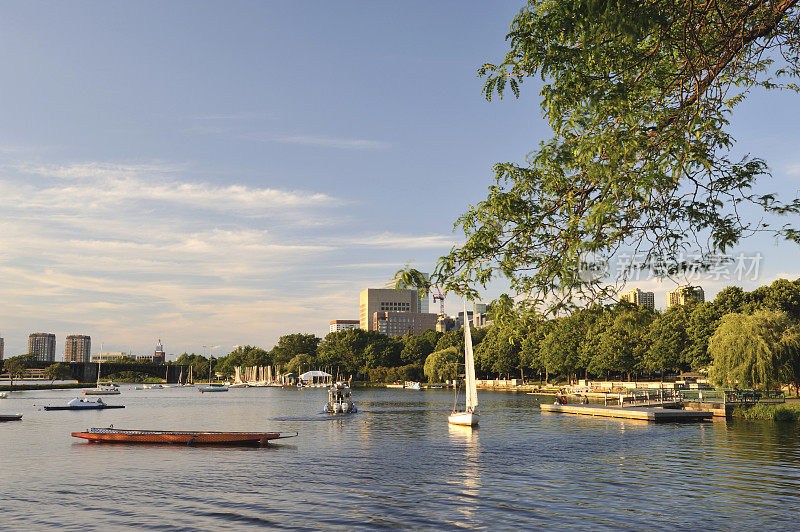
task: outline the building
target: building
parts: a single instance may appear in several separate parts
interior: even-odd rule
[[[349,329],[359,328],[360,324],[360,320],[332,320],[330,323],[330,328],[329,332],[331,333]]]
[[[120,352],[102,352],[102,351],[96,355],[91,355],[91,362],[115,362],[122,358],[127,358],[131,359],[135,358],[130,353]]]
[[[430,313],[430,308],[429,304],[430,296],[422,289],[418,289],[418,295],[416,299],[416,309],[412,309],[413,312],[422,313]],[[382,288],[394,291],[397,283],[397,277],[394,278],[386,282]],[[430,278],[430,274],[421,272],[423,277],[427,280]]]
[[[456,330],[456,320],[454,317],[450,317],[442,315],[439,315],[437,319],[436,326],[436,332],[446,332]]]
[[[653,292],[644,292],[637,288],[621,294],[619,300],[654,310],[655,310],[655,300]]]
[[[684,305],[688,302],[692,301],[699,302],[704,302],[704,292],[702,288],[698,286],[683,286],[667,293],[667,308],[679,305]]]
[[[71,335],[66,338],[64,357],[64,362],[89,362],[91,359],[91,340],[90,336],[80,335]]]
[[[138,355],[136,358],[137,361],[147,362],[151,362],[157,364],[161,364],[165,363],[166,355],[162,344],[160,339],[158,339],[158,342],[154,351],[153,355]]]
[[[55,362],[55,357],[56,339],[55,334],[49,333],[34,333],[29,335],[28,348],[28,353],[36,355],[37,361],[51,362]]]
[[[374,289],[370,288],[363,290],[360,294],[360,312],[359,327],[364,330],[374,330],[374,314],[377,312],[397,312],[418,313],[419,305],[419,295],[417,290],[409,289],[397,291],[393,289]]]
[[[422,313],[398,311],[380,311],[373,313],[373,321],[371,329],[390,337],[401,336],[407,334],[418,335],[427,330],[436,330],[438,315],[431,313]]]
[[[1,362],[4,358],[4,340],[1,336],[0,338],[0,360]]]

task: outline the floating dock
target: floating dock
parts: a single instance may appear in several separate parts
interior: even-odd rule
[[[691,411],[675,409],[648,408],[642,407],[630,407],[608,406],[588,404],[574,405],[541,404],[540,407],[542,411],[606,417],[642,420],[656,422],[686,422],[711,420],[713,416],[712,412],[704,411]]]

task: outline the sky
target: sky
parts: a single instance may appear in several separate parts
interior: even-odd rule
[[[0,3],[0,286],[0,335],[5,339],[6,357],[25,353],[30,332],[55,332],[59,360],[67,334],[90,334],[94,350],[151,352],[160,337],[168,353],[200,352],[214,344],[216,355],[246,344],[270,348],[281,335],[296,332],[325,335],[332,319],[358,319],[358,292],[382,284],[408,262],[425,272],[462,237],[451,229],[458,216],[485,196],[495,162],[520,160],[551,132],[541,114],[536,83],[524,84],[522,98],[484,101],[476,68],[503,56],[507,29],[521,1],[364,1],[55,2],[21,1]],[[766,158],[774,173],[764,188],[793,196],[798,188],[800,100],[797,95],[755,93],[732,120],[739,150]],[[749,289],[781,277],[798,278],[798,248],[759,237],[733,250],[759,266],[742,277],[733,272],[699,280],[709,297],[726,285],[739,284]],[[674,283],[642,278],[631,286],[654,290],[659,307]],[[486,290],[484,301],[496,297],[506,288],[502,281]],[[446,310],[456,313],[463,302],[450,295]]]

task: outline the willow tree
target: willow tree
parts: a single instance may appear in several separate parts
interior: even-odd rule
[[[712,380],[718,385],[725,386],[739,385],[743,387],[773,389],[787,380],[786,365],[787,345],[794,345],[793,341],[785,337],[790,333],[793,322],[786,313],[778,311],[760,310],[751,315],[741,314],[730,314],[723,316],[720,324],[709,342],[709,353],[713,358]]]
[[[794,82],[800,72],[800,11],[795,0],[529,0],[512,22],[507,38],[509,49],[502,61],[483,65],[478,73],[485,78],[484,95],[489,101],[510,91],[519,99],[524,83],[537,76],[541,81],[541,108],[554,133],[529,154],[524,164],[505,162],[497,164],[487,199],[471,207],[456,222],[466,239],[438,261],[431,282],[473,298],[495,275],[505,276],[527,303],[555,311],[574,302],[597,301],[613,295],[615,287],[596,271],[623,254],[635,253],[659,275],[675,274],[685,268],[684,252],[698,254],[707,265],[712,254],[723,253],[756,231],[773,231],[782,238],[800,242],[800,233],[773,216],[799,212],[799,200],[779,201],[775,194],[754,192],[757,182],[770,175],[766,162],[758,157],[735,157],[729,121],[737,105],[755,90],[799,89]]]

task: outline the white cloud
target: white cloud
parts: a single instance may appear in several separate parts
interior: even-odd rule
[[[441,248],[448,249],[456,243],[456,239],[451,235],[405,235],[387,232],[383,233],[368,235],[346,239],[347,244],[358,246],[385,247],[385,248],[406,249]]]
[[[277,136],[258,140],[282,143],[307,145],[330,148],[340,149],[355,150],[386,149],[390,147],[389,143],[382,141],[358,139],[349,139],[313,136],[293,135]]]

